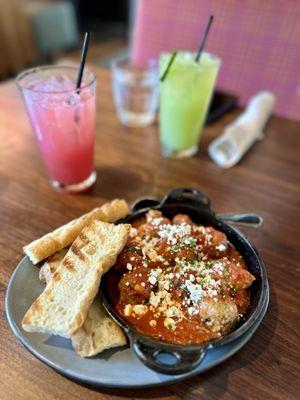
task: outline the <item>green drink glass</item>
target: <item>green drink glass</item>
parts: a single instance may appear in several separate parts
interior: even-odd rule
[[[221,63],[220,59],[209,53],[203,51],[199,62],[195,61],[196,54],[189,52],[179,52],[171,66],[165,79],[161,82],[160,89],[160,139],[162,147],[162,155],[166,157],[179,158],[185,158],[193,156],[198,151],[198,145],[202,128],[204,124],[214,89],[217,76]],[[163,53],[160,58],[160,75],[162,75],[166,68],[172,54]]]

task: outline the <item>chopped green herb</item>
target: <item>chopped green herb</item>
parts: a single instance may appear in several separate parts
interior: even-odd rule
[[[136,247],[134,246],[130,246],[129,248],[128,246],[128,251],[131,252],[135,252],[136,251]]]
[[[195,248],[197,244],[195,239],[193,238],[190,239],[189,247],[191,248]]]

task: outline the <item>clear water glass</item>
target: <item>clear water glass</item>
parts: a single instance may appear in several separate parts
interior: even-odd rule
[[[155,120],[158,107],[159,97],[159,78],[157,64],[154,60],[149,61],[146,67],[135,66],[131,63],[129,58],[123,58],[112,63],[112,81],[114,98],[118,117],[122,124],[131,127],[145,127],[151,125]]]

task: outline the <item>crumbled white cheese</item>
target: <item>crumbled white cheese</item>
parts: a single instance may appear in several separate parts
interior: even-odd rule
[[[175,306],[173,306],[168,309],[167,308],[166,315],[168,317],[180,317],[181,315],[181,311]]]
[[[165,318],[164,322],[164,326],[168,328],[169,329],[175,329],[176,325],[175,321],[174,320],[174,319],[168,317],[166,318]]]
[[[178,241],[178,239],[182,240],[186,238],[187,236],[191,234],[191,226],[189,225],[183,225],[185,224],[179,225],[164,224],[159,227],[159,229],[158,234],[160,238],[165,239],[166,239],[167,243],[173,245],[175,245]]]
[[[138,230],[136,228],[132,227],[131,228],[129,236],[132,238],[136,236],[138,232]]]
[[[137,304],[139,305],[134,305],[133,308],[133,312],[140,316],[145,315],[148,311],[148,306],[141,304]]]
[[[224,243],[220,243],[220,244],[216,246],[216,249],[221,252],[226,251],[227,247]]]
[[[153,226],[157,226],[161,224],[163,220],[163,218],[161,217],[157,217],[159,218],[154,218],[149,221]]]
[[[130,272],[132,269],[132,264],[131,263],[127,263],[126,267]]]
[[[153,307],[158,307],[162,300],[166,300],[166,303],[170,303],[171,300],[170,293],[169,293],[165,290],[161,290],[156,293],[155,293],[152,291],[151,290],[149,302]]]
[[[197,303],[203,296],[204,293],[200,284],[195,284],[190,281],[186,281],[186,288],[188,291],[190,299],[191,300]]]
[[[148,281],[151,283],[149,284],[155,285],[157,281],[156,277],[152,275],[150,275],[148,279]]]
[[[130,316],[132,312],[133,307],[132,306],[131,304],[127,304],[124,309],[124,315],[126,316]]]
[[[216,272],[221,273],[224,271],[224,265],[222,263],[218,262],[214,264],[213,267],[213,268]]]
[[[199,314],[199,310],[197,308],[193,307],[188,307],[188,314],[191,316]]]
[[[146,215],[147,222],[151,222],[153,219],[157,219],[161,217],[162,216],[162,212],[161,212],[157,210],[150,210]]]
[[[218,295],[218,291],[214,289],[208,288],[206,292],[209,298],[210,297],[216,297]]]
[[[167,291],[169,290],[170,286],[169,280],[163,279],[165,280],[160,280],[159,283],[159,288],[162,289],[166,290]]]
[[[148,280],[152,285],[155,285],[158,279],[158,278],[162,273],[163,272],[161,268],[154,268],[156,269],[152,269],[149,275]]]

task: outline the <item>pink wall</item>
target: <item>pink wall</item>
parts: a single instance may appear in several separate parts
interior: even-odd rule
[[[277,0],[175,0],[139,0],[136,21],[134,30],[132,48],[132,55],[135,62],[142,62],[148,58],[157,57],[163,51],[169,51],[182,49],[195,51],[198,47],[202,32],[210,14],[214,14],[215,18],[207,43],[206,49],[221,57],[222,65],[218,81],[218,88],[237,93],[240,97],[240,104],[245,105],[250,97],[260,90],[270,90],[277,95],[276,113],[283,116],[300,119],[300,1],[296,0],[281,1]]]

